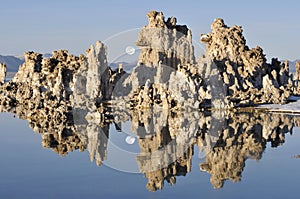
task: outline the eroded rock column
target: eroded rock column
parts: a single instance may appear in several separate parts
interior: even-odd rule
[[[250,49],[246,44],[246,40],[243,35],[243,31],[241,26],[236,26],[229,27],[225,24],[223,19],[215,19],[211,26],[212,32],[208,34],[202,34],[200,40],[206,44],[206,57],[212,61],[212,66],[210,68],[218,69],[217,74],[212,72],[212,70],[207,70],[207,66],[199,64],[199,69],[205,77],[214,77],[222,81],[225,87],[224,108],[227,108],[239,106],[250,106],[255,104],[270,103],[278,104],[285,103],[287,99],[290,95],[292,90],[292,85],[291,76],[289,72],[288,62],[283,63],[279,62],[277,58],[272,59],[272,63],[267,63],[265,56],[261,47],[258,46]],[[214,85],[210,85],[212,91]]]
[[[3,84],[5,82],[6,76],[6,64],[4,63],[0,63],[0,84]]]

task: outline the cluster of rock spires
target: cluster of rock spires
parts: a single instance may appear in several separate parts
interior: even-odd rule
[[[201,56],[195,61],[191,32],[186,26],[182,26],[176,25],[176,18],[172,17],[165,21],[162,13],[153,11],[147,14],[150,23],[141,30],[136,44],[141,48],[138,64],[134,69],[132,73],[124,77],[118,82],[116,92],[113,99],[117,99],[122,95],[122,100],[129,101],[134,108],[150,107],[154,104],[159,104],[164,108],[168,109],[172,108],[183,109],[187,109],[191,108],[196,110],[208,108],[223,109],[230,109],[238,107],[253,106],[268,103],[282,104],[287,103],[290,96],[299,94],[298,82],[300,71],[298,66],[295,76],[289,72],[289,67],[288,62],[282,63],[274,58],[271,63],[267,63],[263,50],[259,47],[251,49],[246,45],[246,41],[242,34],[242,28],[239,26],[227,27],[222,19],[216,19],[211,26],[212,32],[208,34],[202,34],[200,40],[206,44],[206,55]]]
[[[7,91],[11,94],[4,95],[5,100],[0,100],[4,103],[8,104],[12,102],[21,103],[27,98],[22,96],[40,93],[44,95],[49,91],[59,100],[77,103],[79,99],[68,99],[72,94],[80,92],[73,89],[72,85],[77,77],[79,83],[87,84],[85,91],[94,101],[97,107],[109,100],[115,104],[123,103],[128,105],[132,108],[150,107],[155,104],[167,109],[173,108],[178,109],[186,109],[190,108],[198,110],[209,108],[226,109],[269,103],[274,103],[278,104],[287,103],[289,97],[294,94],[299,94],[300,67],[298,63],[295,76],[289,72],[288,62],[282,63],[273,58],[270,64],[266,62],[265,55],[260,47],[250,49],[247,45],[240,26],[227,27],[222,19],[216,19],[211,26],[213,32],[201,35],[200,40],[206,44],[206,55],[202,55],[196,60],[194,56],[194,50],[191,31],[185,26],[177,25],[177,18],[171,17],[166,22],[161,12],[152,11],[147,13],[149,24],[141,29],[136,45],[140,47],[141,51],[137,65],[130,74],[121,70],[113,71],[107,64],[105,47],[99,42],[100,47],[89,49],[86,56],[82,55],[78,57],[71,55],[66,51],[55,51],[52,57],[43,59],[40,54],[29,52],[25,54],[25,63],[21,66],[19,71],[12,81],[3,86],[2,93]],[[4,84],[5,72],[5,65],[1,64],[0,69],[0,82]],[[26,84],[28,92],[20,87]],[[39,97],[34,99],[39,102]],[[13,98],[12,93],[17,95]],[[86,79],[81,80],[82,76]]]
[[[225,93],[224,105],[218,105],[221,107],[227,107],[246,106],[265,103],[286,103],[288,98],[292,93],[293,83],[292,76],[289,72],[289,67],[288,62],[284,63],[279,62],[277,59],[272,59],[272,63],[268,64],[262,49],[258,47],[250,49],[246,44],[246,41],[242,34],[242,28],[239,26],[227,27],[222,19],[216,19],[211,26],[212,32],[201,36],[201,41],[206,43],[206,54],[208,59],[212,60],[217,70],[217,78],[224,87],[224,95]],[[199,66],[202,69],[207,73],[207,68]],[[212,70],[209,74],[213,74]]]
[[[292,75],[289,71],[288,63],[281,63],[274,59],[268,64],[260,46],[250,50],[239,26],[227,27],[222,19],[216,19],[212,25],[212,32],[201,36],[201,41],[206,43],[206,55],[195,59],[191,31],[185,26],[177,25],[177,19],[172,17],[165,21],[163,13],[152,11],[147,14],[149,24],[142,29],[136,43],[141,49],[138,64],[130,74],[120,70],[112,70],[107,63],[106,47],[100,41],[88,49],[86,55],[74,56],[64,50],[54,51],[51,58],[43,58],[41,54],[32,52],[25,53],[25,63],[21,65],[19,70],[12,80],[5,82],[6,72],[5,64],[0,64],[0,110],[17,114],[20,118],[28,120],[32,129],[42,135],[43,146],[49,148],[62,155],[75,150],[88,150],[91,158],[99,165],[106,159],[110,124],[132,121],[132,131],[137,136],[141,152],[136,156],[140,171],[149,179],[147,187],[151,192],[162,188],[166,179],[171,185],[176,182],[176,177],[190,172],[194,145],[206,153],[206,162],[200,165],[200,169],[211,174],[211,182],[216,189],[222,187],[225,180],[239,181],[247,158],[260,159],[266,146],[266,142],[271,142],[273,147],[283,143],[285,133],[291,132],[294,124],[300,125],[298,118],[285,115],[273,115],[269,113],[253,112],[229,112],[232,108],[268,103],[287,103],[289,96],[300,94],[300,63],[296,67],[296,74]],[[211,108],[227,110],[224,112],[211,112]]]

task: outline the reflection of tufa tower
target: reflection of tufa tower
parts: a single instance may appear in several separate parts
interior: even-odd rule
[[[123,64],[121,63],[119,63],[118,69],[118,73],[122,73],[123,71]]]
[[[248,158],[257,160],[261,159],[264,150],[266,146],[266,142],[271,142],[271,146],[276,147],[284,142],[285,134],[292,131],[293,125],[289,116],[281,115],[275,115],[268,113],[259,113],[231,113],[227,115],[224,125],[219,133],[219,138],[213,147],[206,155],[205,162],[200,164],[200,170],[205,171],[211,174],[211,178],[210,180],[214,188],[221,188],[226,180],[230,180],[234,182],[237,182],[241,180],[243,170],[245,166],[245,162]],[[211,134],[205,134],[198,137],[198,146],[202,146],[210,135]]]
[[[265,143],[261,140],[258,139],[255,133],[250,134],[246,133],[242,133],[242,134],[231,137],[225,138],[224,141],[221,137],[220,139],[212,151],[206,155],[205,163],[200,164],[200,170],[205,171],[211,174],[211,178],[210,180],[214,188],[219,188],[223,187],[224,181],[228,179],[232,180],[233,182],[237,182],[241,180],[241,175],[244,168],[246,159],[250,158],[258,160],[260,159],[265,147]]]
[[[172,185],[175,184],[176,180],[175,176],[184,176],[191,171],[191,161],[193,153],[193,145],[192,143],[194,140],[188,130],[190,129],[193,133],[195,129],[190,128],[194,125],[189,126],[189,124],[194,124],[193,122],[186,124],[184,118],[180,118],[168,115],[168,113],[161,110],[154,110],[152,111],[148,109],[141,112],[135,112],[132,116],[132,130],[138,137],[138,143],[140,147],[140,153],[137,157],[137,161],[141,173],[144,173],[146,178],[148,178],[147,189],[151,191],[155,191],[163,188],[165,180]],[[176,121],[181,128],[177,129],[174,125],[171,129],[170,125]]]
[[[108,138],[109,134],[109,125],[99,126],[103,121],[103,114],[99,112],[99,102],[104,99],[107,99],[107,92],[110,70],[107,64],[106,53],[106,48],[103,43],[97,41],[96,46],[91,46],[87,51],[87,61],[80,67],[78,74],[74,78],[73,108],[73,113],[74,125],[80,137],[86,145],[89,152],[91,161],[95,160],[97,165],[101,165],[102,161],[106,159]]]

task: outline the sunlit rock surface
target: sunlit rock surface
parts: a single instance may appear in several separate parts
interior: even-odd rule
[[[106,47],[100,42],[88,49],[86,56],[76,57],[63,50],[54,52],[52,57],[43,59],[41,54],[31,52],[25,53],[25,62],[11,82],[4,86],[4,91],[9,90],[1,102],[4,106],[16,103],[27,104],[22,102],[30,99],[37,102],[34,104],[40,103],[40,99],[51,96],[52,100],[61,103],[66,103],[76,107],[83,105],[80,101],[84,98],[90,99],[86,106],[93,109],[94,114],[103,103],[112,100],[110,103],[130,108],[149,108],[155,104],[165,109],[203,110],[207,108],[226,109],[269,103],[284,104],[292,94],[297,94],[299,76],[297,71],[293,78],[289,71],[288,62],[282,63],[272,58],[272,63],[268,64],[260,47],[250,49],[247,45],[240,26],[227,27],[222,19],[216,19],[211,26],[213,32],[201,36],[201,40],[206,44],[206,55],[202,55],[195,62],[191,31],[184,25],[177,25],[177,19],[172,17],[165,21],[164,16],[161,12],[152,11],[147,14],[148,18],[148,25],[143,28],[139,34],[136,44],[140,47],[141,51],[137,65],[130,74],[121,70],[113,71],[107,64]],[[25,89],[21,87],[30,87]]]
[[[296,62],[296,66],[294,67],[296,67],[296,71],[294,77],[294,95],[300,95],[300,62]]]
[[[171,17],[165,22],[164,15],[160,12],[150,11],[147,16],[149,24],[142,29],[136,43],[141,49],[138,65],[133,70],[133,72],[122,77],[115,87],[114,94],[115,99],[121,99],[126,101],[134,108],[141,108],[150,107],[154,104],[158,104],[164,108],[168,109],[172,108],[179,109],[203,109],[207,108],[222,109],[229,109],[238,107],[253,106],[268,103],[282,104],[287,103],[290,96],[294,93],[296,81],[293,77],[289,70],[288,62],[282,63],[274,58],[271,63],[267,63],[263,50],[259,47],[250,49],[247,45],[240,26],[227,27],[222,19],[216,19],[211,26],[212,32],[201,36],[200,40],[206,44],[206,55],[202,55],[195,61],[193,54],[193,48],[191,32],[186,26],[180,26],[176,25],[176,18]],[[299,78],[296,74],[295,78]]]
[[[288,98],[292,93],[292,79],[289,70],[288,62],[284,63],[279,62],[277,59],[273,59],[270,64],[266,62],[266,59],[262,49],[258,47],[250,49],[246,44],[246,41],[243,35],[243,31],[241,26],[237,26],[227,27],[222,19],[215,19],[211,26],[212,32],[201,36],[200,40],[206,44],[206,58],[212,60],[216,67],[217,73],[215,74],[224,86],[225,92],[224,105],[225,107],[246,106],[251,106],[255,104],[272,103],[286,103]],[[207,68],[203,68],[203,73],[208,72]]]
[[[91,155],[93,157],[96,150],[95,146],[102,147],[107,137],[104,139],[97,138],[103,130],[93,124],[87,125],[86,118],[88,115],[94,119],[100,114],[98,110],[100,101],[109,97],[108,91],[110,74],[111,72],[107,65],[106,58],[106,50],[104,46],[100,41],[94,46],[87,50],[87,55],[78,57],[70,54],[64,50],[54,51],[51,58],[43,58],[41,54],[30,52],[25,53],[25,62],[21,65],[19,70],[12,80],[2,85],[0,102],[3,111],[7,111],[15,113],[22,119],[28,119],[30,124],[34,131],[42,134],[43,142],[43,146],[51,148],[59,154],[64,155],[71,151],[78,149],[83,150],[87,147],[91,150]],[[98,162],[104,159],[104,152],[95,156]],[[84,142],[86,137],[93,137],[89,143]],[[86,135],[87,129],[91,135]],[[97,117],[98,121],[102,118]],[[97,144],[98,141],[103,144]]]
[[[186,25],[177,25],[177,19],[174,17],[170,17],[166,22],[162,12],[151,11],[147,14],[148,20],[148,25],[143,28],[139,34],[136,44],[138,46],[142,49],[138,61],[138,65],[144,65],[149,66],[156,67],[160,61],[165,65],[176,69],[178,65],[182,65],[191,64],[195,62],[194,53],[194,49],[192,43],[192,37],[191,32]]]
[[[149,107],[156,104],[166,109],[174,108],[181,109],[198,109],[200,105],[198,91],[201,82],[201,78],[196,68],[194,54],[194,48],[192,44],[192,38],[191,31],[185,26],[177,25],[177,19],[172,17],[165,21],[164,16],[161,12],[152,11],[147,14],[149,24],[143,28],[139,34],[136,44],[142,49],[138,61],[138,65],[134,68],[132,73],[124,76],[120,80],[115,86],[113,95],[113,99],[121,99],[129,102],[132,108],[138,108]]]
[[[6,78],[6,64],[0,63],[0,85],[4,83]]]

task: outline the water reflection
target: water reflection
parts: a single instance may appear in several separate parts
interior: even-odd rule
[[[72,111],[73,115],[70,115],[67,123],[57,118],[56,120],[48,119],[41,120],[34,117],[24,117],[24,109],[21,105],[9,110],[2,108],[0,110],[12,112],[22,119],[28,120],[31,128],[36,132],[41,134],[43,147],[52,149],[56,153],[63,156],[75,150],[88,151],[91,161],[95,161],[97,165],[105,164],[110,155],[108,144],[110,134],[122,131],[125,124],[130,124],[131,138],[135,140],[139,148],[137,152],[126,151],[126,147],[118,146],[125,152],[121,155],[134,154],[139,172],[144,174],[148,179],[147,190],[154,191],[164,188],[164,183],[176,184],[176,176],[184,176],[191,171],[192,157],[196,146],[202,155],[199,160],[199,170],[211,174],[210,182],[214,188],[221,188],[226,180],[237,182],[241,180],[245,165],[246,159],[260,160],[269,141],[272,148],[284,144],[286,133],[292,133],[294,127],[300,125],[300,119],[297,115],[279,114],[246,109],[233,112],[182,112],[178,111],[174,112],[157,108],[151,109],[122,111],[116,107],[103,108],[102,113],[90,112],[90,109],[77,108]],[[122,170],[122,161],[120,157],[120,165],[114,169]],[[124,141],[124,145],[129,144]]]

